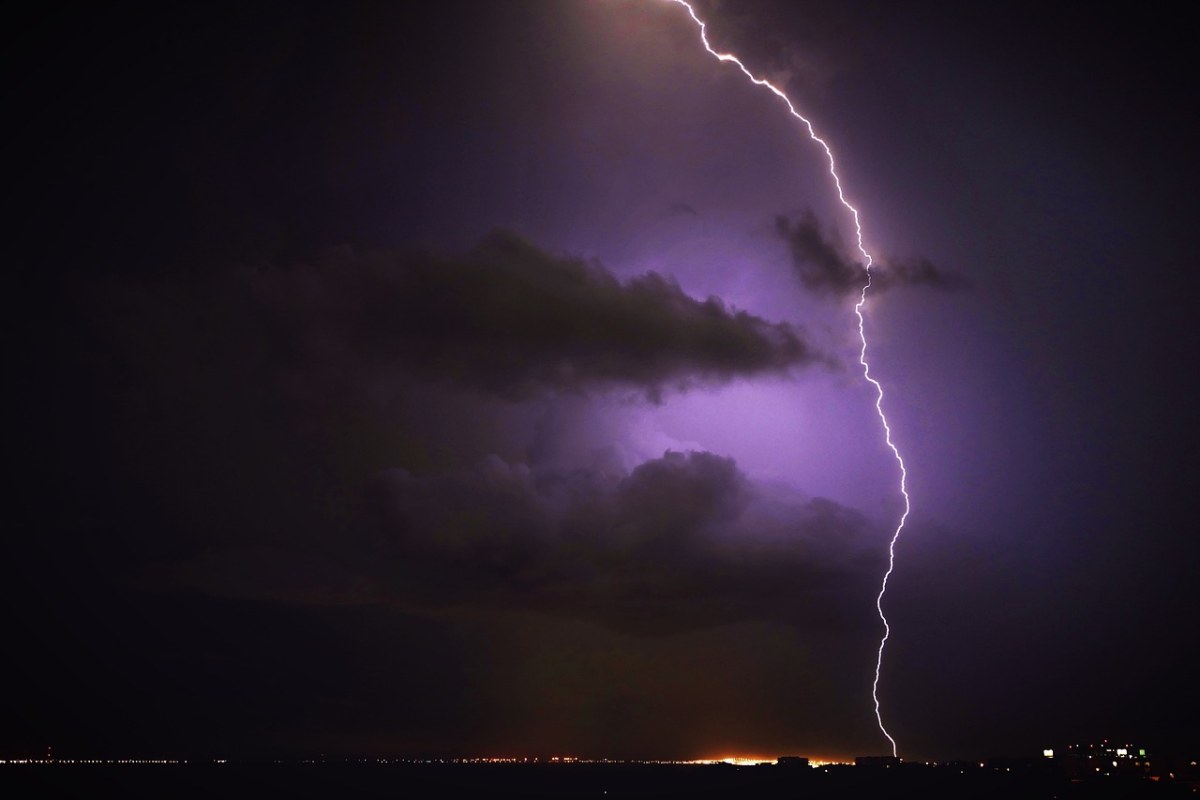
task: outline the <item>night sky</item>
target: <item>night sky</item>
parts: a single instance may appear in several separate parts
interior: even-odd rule
[[[7,259],[8,486],[3,565],[5,691],[0,694],[0,752],[93,755],[455,755],[692,758],[735,754],[835,756],[891,752],[874,719],[870,687],[882,625],[873,607],[903,498],[858,358],[854,308],[863,268],[821,152],[779,101],[706,53],[682,7],[661,0],[493,2],[40,8],[12,21],[5,60]],[[1028,754],[1056,743],[1107,737],[1200,748],[1196,611],[1200,608],[1194,372],[1196,75],[1183,23],[1139,5],[1056,17],[1041,3],[698,2],[714,40],[784,87],[834,149],[847,196],[860,210],[878,281],[864,308],[871,366],[908,471],[912,508],[884,605],[892,625],[880,686],[884,718],[906,759]]]

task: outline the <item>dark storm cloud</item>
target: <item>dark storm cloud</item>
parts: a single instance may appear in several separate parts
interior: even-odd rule
[[[670,278],[652,272],[622,283],[598,263],[549,254],[513,233],[500,231],[460,257],[423,253],[332,251],[312,266],[264,271],[252,280],[256,298],[281,335],[310,350],[337,348],[426,378],[517,400],[548,390],[585,391],[614,386],[636,387],[655,397],[663,388],[725,382],[736,377],[779,372],[827,359],[813,351],[796,328],[726,307],[718,298],[692,299]]]
[[[356,517],[363,481],[383,468],[398,467],[420,474],[450,474],[492,452],[510,463],[534,458],[537,419],[563,402],[590,403],[589,396],[608,389],[655,396],[659,391],[801,366],[816,358],[794,329],[685,295],[672,280],[651,273],[623,284],[597,264],[552,256],[511,234],[497,234],[463,256],[411,252],[334,250],[312,264],[167,272],[157,279],[79,277],[61,303],[84,341],[71,363],[84,389],[62,394],[63,418],[93,420],[92,450],[103,453],[109,467],[93,494],[123,522],[115,527],[132,552],[163,561],[192,556],[196,547],[276,546],[280,541],[312,549]],[[150,504],[131,501],[133,494],[155,498]],[[311,572],[307,562],[294,565],[299,575]]]
[[[812,291],[844,294],[859,290],[865,282],[865,272],[861,264],[843,257],[841,243],[827,235],[813,211],[807,209],[798,221],[793,221],[783,216],[777,216],[775,222],[776,232],[788,245],[796,273],[805,287]]]
[[[846,256],[846,248],[836,229],[827,232],[812,210],[807,210],[795,221],[783,216],[776,216],[775,232],[787,243],[795,271],[804,286],[812,292],[840,295],[858,293],[866,282],[866,272],[862,264]],[[944,290],[953,290],[965,287],[966,283],[962,277],[942,270],[924,258],[915,260],[877,263],[872,270],[872,291],[877,292],[898,286],[923,286]]]
[[[878,558],[861,539],[867,523],[860,515],[828,500],[773,497],[770,489],[752,485],[731,459],[704,452],[669,452],[626,473],[602,462],[576,470],[535,470],[491,456],[472,468],[420,477],[396,468],[378,474],[369,489],[369,508],[359,534],[332,544],[321,559],[289,549],[244,548],[197,560],[172,570],[171,582],[216,594],[323,605],[382,603],[413,610],[501,608],[536,611],[596,621],[618,631],[655,635],[749,620],[770,620],[817,628],[869,617],[861,607],[879,573]]]

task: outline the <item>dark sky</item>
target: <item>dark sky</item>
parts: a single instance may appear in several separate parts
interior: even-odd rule
[[[902,498],[858,358],[853,306],[863,267],[821,153],[778,101],[705,53],[683,9],[662,0],[515,3],[307,4],[38,10],[15,22],[5,70],[10,285],[7,316],[10,472],[3,572],[6,668],[0,751],[164,755],[414,754],[696,758],[733,754],[839,756],[889,751],[874,721],[870,688],[881,625],[873,607]],[[1194,618],[1199,605],[1193,374],[1195,83],[1182,24],[1135,7],[1054,17],[1042,4],[698,3],[715,39],[785,88],[831,146],[876,264],[877,288],[864,307],[871,365],[908,472],[913,507],[885,603],[892,626],[880,687],[884,719],[908,759],[1029,753],[1059,741],[1107,737],[1200,748]]]

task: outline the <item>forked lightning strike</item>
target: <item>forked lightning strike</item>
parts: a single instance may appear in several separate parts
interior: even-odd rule
[[[708,40],[705,23],[686,0],[668,0],[685,8],[699,30],[702,43],[707,52],[720,61],[734,64],[753,83],[769,90],[785,103],[790,114],[804,124],[810,138],[824,149],[840,203],[849,211],[854,221],[857,248],[864,260],[866,279],[855,307],[861,344],[859,360],[865,378],[876,390],[875,408],[884,429],[886,442],[898,463],[900,472],[900,491],[904,500],[904,509],[889,544],[889,561],[876,602],[877,611],[884,626],[884,632],[879,645],[872,693],[877,721],[880,729],[891,744],[893,756],[898,755],[897,743],[884,726],[881,714],[878,690],[884,649],[890,634],[890,626],[882,608],[882,602],[895,562],[895,547],[910,511],[910,499],[906,489],[907,474],[903,459],[892,438],[892,433],[882,407],[884,396],[882,385],[872,377],[866,357],[867,343],[863,310],[867,294],[872,284],[871,271],[873,259],[864,246],[863,233],[858,210],[846,199],[830,146],[817,135],[811,122],[799,113],[785,93],[767,80],[757,77],[734,55],[715,51]]]

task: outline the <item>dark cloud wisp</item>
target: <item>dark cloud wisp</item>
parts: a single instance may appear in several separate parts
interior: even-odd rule
[[[841,296],[859,292],[868,279],[863,264],[848,257],[836,229],[827,232],[813,211],[807,209],[796,221],[779,215],[775,220],[775,231],[788,245],[794,269],[805,288],[815,293]],[[957,274],[946,272],[927,259],[921,258],[913,260],[878,263],[872,269],[872,290],[876,292],[899,286],[922,286],[945,290],[954,290],[966,287],[966,280]]]

